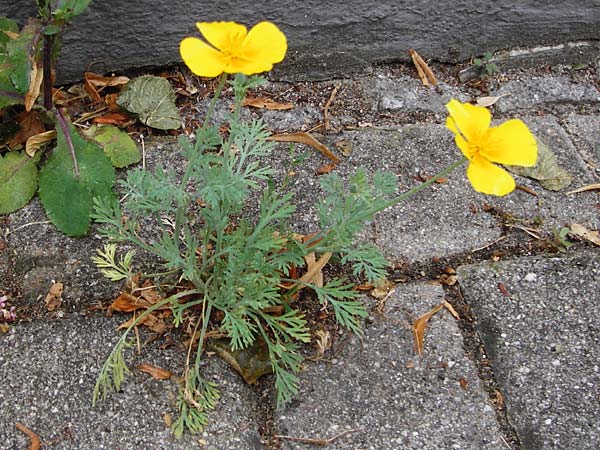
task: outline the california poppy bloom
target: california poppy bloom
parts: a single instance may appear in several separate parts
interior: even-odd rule
[[[184,62],[194,74],[205,77],[214,77],[224,73],[239,73],[250,75],[271,70],[274,64],[280,62],[284,59],[287,49],[287,41],[285,35],[271,22],[261,22],[257,24],[248,32],[245,26],[234,22],[198,22],[196,25],[207,42],[193,36],[183,39],[180,45],[180,53]]]
[[[512,176],[505,170],[493,163],[528,167],[536,164],[538,153],[536,139],[525,124],[520,119],[512,119],[496,127],[490,127],[491,121],[491,115],[488,109],[452,99],[446,106],[449,113],[446,123],[446,127],[455,133],[455,143],[468,160],[467,177],[476,191],[492,195],[503,196],[515,190],[515,182]]]

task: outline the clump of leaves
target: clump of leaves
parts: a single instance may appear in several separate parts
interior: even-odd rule
[[[473,64],[477,67],[484,73],[488,75],[492,75],[499,72],[498,66],[492,61],[493,54],[487,50],[481,58],[473,58]]]
[[[123,354],[128,341],[127,337],[132,328],[154,310],[170,305],[176,327],[191,316],[198,330],[190,347],[197,346],[195,359],[187,365],[178,403],[179,417],[173,424],[174,433],[179,436],[184,430],[199,431],[206,423],[208,410],[214,407],[218,396],[216,386],[201,375],[200,364],[209,327],[214,327],[228,337],[232,351],[248,348],[259,340],[265,343],[275,380],[278,406],[288,402],[297,392],[297,373],[303,360],[298,346],[311,340],[305,316],[295,304],[296,293],[303,288],[312,289],[321,305],[332,310],[339,324],[356,333],[360,333],[360,318],[367,314],[351,283],[343,279],[334,279],[322,285],[293,277],[292,272],[303,265],[308,254],[337,256],[342,262],[351,264],[355,273],[373,281],[385,275],[386,261],[374,246],[356,242],[356,235],[374,214],[389,205],[396,186],[394,175],[377,172],[370,181],[365,170],[358,170],[347,185],[335,173],[322,177],[322,185],[328,196],[317,205],[320,229],[305,242],[296,239],[289,224],[295,210],[291,195],[279,192],[269,181],[273,170],[259,160],[272,150],[274,143],[267,140],[269,134],[260,121],[240,122],[239,112],[247,89],[263,82],[264,78],[237,74],[233,82],[236,105],[230,119],[230,134],[223,140],[217,128],[208,124],[217,98],[225,82],[223,75],[203,127],[197,130],[195,142],[182,135],[179,141],[186,163],[185,172],[181,178],[172,170],[159,167],[154,173],[141,169],[132,170],[120,185],[127,194],[122,204],[108,197],[95,198],[94,220],[103,224],[100,232],[110,240],[128,242],[162,260],[166,272],[178,272],[183,288],[149,308],[126,330],[103,366],[94,391],[94,403],[111,387],[118,389],[127,371]],[[96,259],[109,277],[127,277],[131,261],[127,256],[118,262],[112,247]],[[260,210],[255,221],[243,218],[243,209],[252,193],[261,191]],[[141,222],[148,220],[163,224],[159,235],[144,239],[137,233]],[[172,219],[173,229],[165,228],[163,219],[166,215]],[[199,202],[204,205],[197,213],[191,213],[190,207]]]
[[[5,145],[6,154],[0,153],[0,214],[6,214],[16,211],[27,204],[39,188],[40,199],[51,222],[62,232],[71,236],[83,235],[88,231],[91,220],[92,197],[113,198],[112,188],[115,178],[113,166],[123,167],[142,159],[133,140],[124,132],[114,127],[93,128],[86,134],[89,140],[82,137],[72,126],[64,111],[53,104],[52,95],[52,70],[58,50],[60,34],[72,19],[85,11],[91,0],[37,0],[39,17],[28,21],[21,31],[14,20],[0,17],[0,109],[4,109],[8,117],[19,114],[25,118],[20,123],[21,133],[28,133],[26,149],[21,151],[20,146]],[[38,150],[43,142],[51,140],[53,136],[57,136],[57,145],[47,160]],[[29,128],[34,121],[53,123],[56,131],[45,131],[44,125],[38,135]],[[18,128],[7,131],[8,138],[16,132]],[[44,100],[37,104],[40,95]]]

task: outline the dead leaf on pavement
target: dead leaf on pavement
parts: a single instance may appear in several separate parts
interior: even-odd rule
[[[325,330],[317,330],[314,334],[316,341],[315,343],[318,356],[323,357],[325,352],[331,347],[331,335],[329,331]]]
[[[7,333],[10,329],[10,326],[7,324],[1,324],[0,322],[0,333],[5,334],[3,333]]]
[[[51,130],[29,137],[25,144],[25,151],[29,156],[33,157],[38,150],[45,144],[55,139],[57,135],[56,130]]]
[[[143,325],[153,332],[159,334],[164,334],[167,330],[167,324],[163,318],[158,316],[154,314],[149,314],[139,321],[137,325]],[[135,314],[129,320],[120,325],[117,329],[125,329],[131,326],[136,320]]]
[[[328,163],[330,164],[325,164],[316,169],[316,175],[322,175],[327,174],[334,170],[335,169],[337,165],[334,163]]]
[[[267,139],[276,142],[290,142],[303,144],[308,145],[314,148],[323,154],[335,163],[339,163],[341,160],[334,154],[324,145],[318,141],[311,135],[305,132],[295,132],[297,133],[276,134],[272,135]]]
[[[243,100],[242,106],[254,107],[255,108],[271,110],[286,110],[293,109],[294,105],[290,102],[277,102],[269,98],[257,97],[248,97]]]
[[[500,94],[502,95],[494,96],[485,96],[477,98],[476,103],[477,106],[484,107],[488,107],[494,105],[497,101],[503,97],[510,95],[511,94]]]
[[[109,77],[103,76],[89,72],[85,72],[84,75],[85,80],[90,84],[96,87],[109,87],[124,86],[130,79],[125,76],[113,76]]]
[[[582,192],[592,190],[600,190],[600,183],[596,183],[598,184],[593,184],[589,185],[570,191],[566,193],[568,195]]]
[[[116,111],[118,112],[112,112],[102,115],[104,116],[94,118],[92,123],[101,124],[106,124],[118,126],[123,126],[135,120],[128,114],[124,112]]]
[[[386,278],[376,281],[374,288],[370,291],[369,295],[378,300],[381,300],[388,296],[389,292],[395,288],[395,283],[391,281]]]
[[[60,307],[62,303],[63,283],[57,282],[59,283],[55,283],[51,286],[47,295],[45,298],[45,304],[48,311],[53,311]]]
[[[136,367],[140,371],[148,374],[154,378],[158,380],[166,380],[172,377],[173,373],[169,371],[152,365],[146,364],[141,364]]]
[[[39,437],[32,431],[28,428],[22,424],[16,421],[15,425],[17,429],[28,436],[30,440],[30,443],[29,450],[39,450],[41,446],[41,441]]]
[[[416,68],[421,81],[424,86],[435,85],[437,84],[437,80],[431,69],[429,67],[416,51],[410,48],[409,53]]]
[[[352,143],[350,140],[346,139],[341,139],[336,142],[335,143],[335,148],[341,152],[344,156],[348,157],[352,153],[353,147]]]
[[[445,307],[445,303],[440,304],[418,318],[413,322],[413,332],[415,340],[415,347],[418,354],[422,357],[424,342],[424,336],[427,325],[432,316],[438,312]]]
[[[570,227],[570,234],[588,241],[596,245],[600,246],[600,233],[597,231],[588,230],[585,226],[576,223],[572,223]]]
[[[452,314],[455,319],[460,320],[460,316],[459,315],[451,304],[445,300],[444,301],[443,303],[445,308]]]
[[[135,296],[125,292],[123,292],[116,298],[110,306],[111,309],[121,312],[131,312],[135,311],[139,309],[146,309],[154,304],[143,298]]]

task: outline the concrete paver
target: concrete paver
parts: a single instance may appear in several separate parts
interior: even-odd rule
[[[458,269],[459,279],[465,299],[471,306],[495,374],[505,398],[509,416],[515,427],[523,449],[592,449],[600,447],[600,432],[597,425],[600,414],[600,316],[598,309],[600,270],[600,252],[570,253],[556,257],[541,256],[519,258],[507,261],[489,262],[463,266]],[[508,298],[501,290],[508,292]]]

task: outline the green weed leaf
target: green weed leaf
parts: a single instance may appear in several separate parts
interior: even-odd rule
[[[7,214],[17,210],[26,205],[35,193],[37,186],[37,168],[35,160],[23,152],[8,152],[3,158],[0,154],[0,214]]]
[[[91,220],[90,216],[93,197],[112,197],[112,190],[115,180],[115,172],[109,159],[96,144],[83,138],[70,126],[71,137],[75,150],[80,172],[79,180],[75,177],[73,161],[69,152],[65,137],[58,126],[57,146],[45,165],[40,171],[39,186],[39,194],[47,214],[52,223],[62,232],[70,236],[78,236],[87,233]]]
[[[53,15],[56,20],[68,21],[84,12],[90,4],[91,0],[59,0],[57,5],[54,10]]]
[[[3,31],[6,31],[14,33],[18,33],[19,29],[17,24],[14,20],[4,17],[0,17],[0,52],[4,51],[6,43],[12,39]]]
[[[113,125],[101,126],[92,125],[84,134],[94,140],[102,146],[105,154],[111,159],[113,165],[119,169],[138,162],[142,159],[140,152],[132,138],[126,133]]]
[[[175,104],[175,94],[169,82],[165,78],[146,75],[130,80],[121,93],[117,101],[118,105],[130,112],[138,115],[141,122],[151,127],[164,130],[177,129],[181,127],[181,121],[178,109]]]

